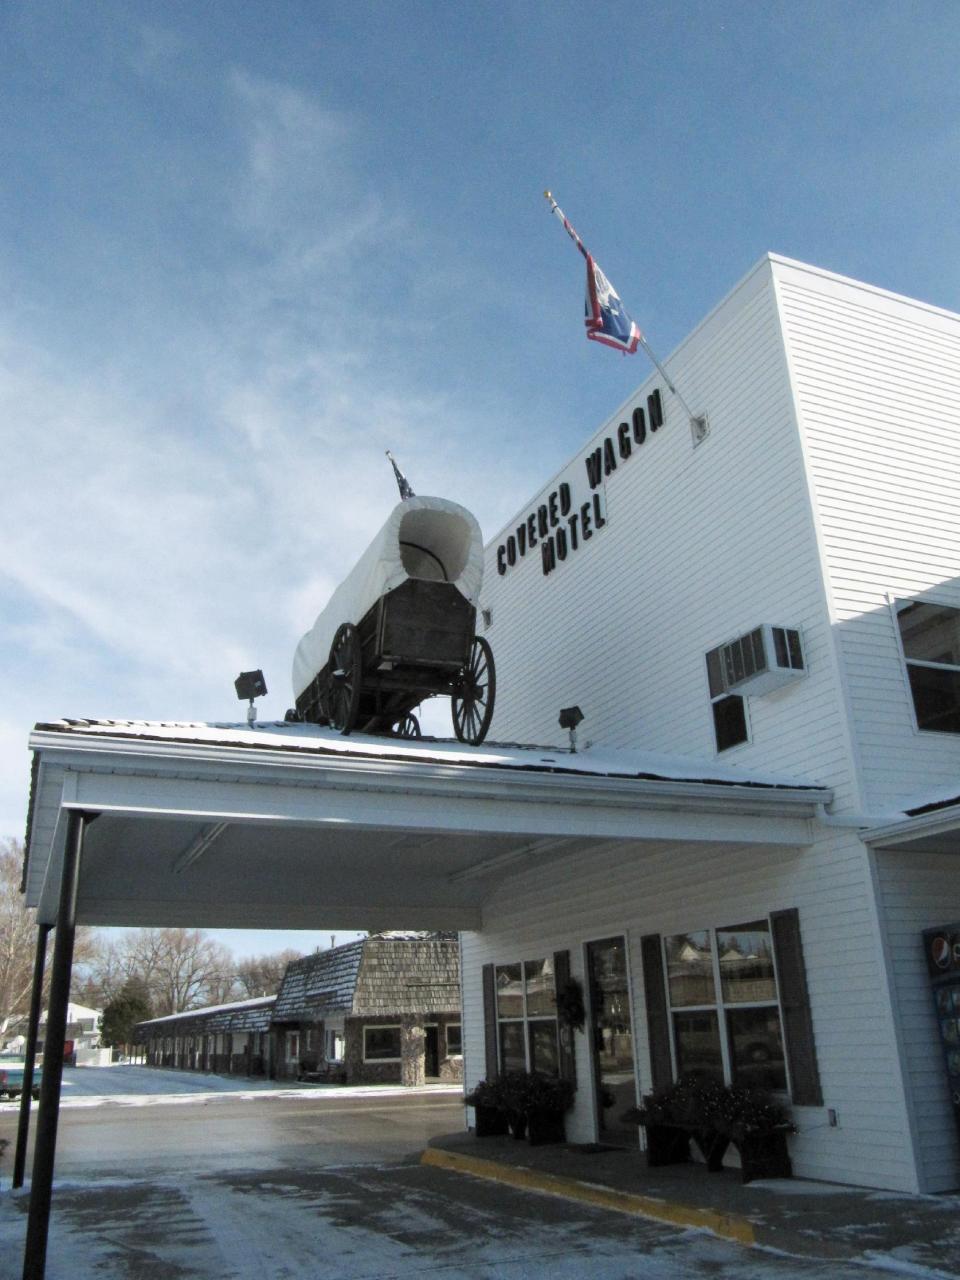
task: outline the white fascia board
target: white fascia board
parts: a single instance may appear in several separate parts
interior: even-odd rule
[[[647,779],[489,768],[428,762],[304,756],[246,749],[241,753],[192,746],[147,750],[148,744],[119,743],[113,760],[104,759],[103,742],[64,744],[61,738],[48,745],[36,742],[45,764],[61,764],[76,772],[78,785],[71,807],[102,811],[151,812],[172,816],[331,823],[348,822],[371,827],[420,826],[413,818],[420,816],[428,829],[472,830],[636,837],[639,814],[668,813],[673,821],[705,815],[735,820],[752,818],[790,827],[788,843],[807,843],[809,833],[800,830],[832,796],[828,789],[753,786],[703,781]],[[564,809],[560,822],[543,812],[516,825],[521,809]],[[451,823],[431,802],[439,799],[463,809]],[[770,834],[749,834],[764,822],[739,823],[744,838],[768,842]],[[358,823],[352,795],[362,791],[365,822]],[[569,817],[580,812],[586,825],[571,829]],[[122,770],[120,754],[144,767]],[[184,777],[184,764],[190,761],[192,777]],[[223,780],[226,766],[235,778]]]
[[[875,848],[888,848],[911,843],[917,840],[960,831],[960,804],[926,814],[911,817],[861,831],[861,838],[865,844]]]

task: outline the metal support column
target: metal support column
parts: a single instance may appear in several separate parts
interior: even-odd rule
[[[23,1085],[20,1101],[17,1139],[12,1182],[13,1189],[23,1186],[29,1128],[36,1050],[40,1017],[42,1009],[42,993],[47,943],[51,925],[39,924],[25,1050]]]
[[[76,905],[85,826],[89,815],[70,810],[62,868],[44,1048],[44,1065],[37,1122],[23,1273],[23,1280],[43,1280],[45,1269],[68,1006],[76,921]]]

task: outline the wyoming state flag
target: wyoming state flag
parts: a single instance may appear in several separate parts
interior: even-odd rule
[[[588,338],[615,348],[626,354],[634,354],[643,335],[624,307],[619,296],[591,255],[584,250],[587,267],[585,310],[585,322]]]

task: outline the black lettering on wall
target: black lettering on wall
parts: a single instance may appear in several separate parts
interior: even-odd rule
[[[630,425],[626,422],[621,422],[618,428],[617,434],[619,451],[621,459],[626,460],[631,456],[632,450],[632,443],[630,437]]]
[[[604,455],[604,474],[609,475],[617,469],[617,464],[613,441],[609,436],[604,439],[603,451]]]
[[[586,455],[585,462],[588,479],[591,489],[595,489],[601,483],[602,469],[602,452],[599,446],[590,454]]]
[[[526,526],[528,543],[531,549],[537,544],[536,519],[535,514],[531,513],[527,518],[526,522]]]
[[[567,553],[568,547],[566,531],[560,526],[554,536],[556,547],[556,555],[559,560],[564,561],[567,557]]]
[[[638,445],[642,445],[646,439],[646,423],[645,414],[643,408],[639,405],[633,410],[632,419],[632,424],[634,441]]]
[[[522,524],[516,528],[516,535],[519,553],[521,557],[525,555],[526,549],[526,525]]]
[[[658,387],[647,397],[647,409],[649,417],[651,430],[656,431],[664,422],[661,395]]]
[[[561,517],[566,517],[571,509],[572,502],[570,486],[567,482],[562,482],[559,486],[560,510]]]
[[[576,551],[579,545],[578,538],[578,527],[579,517],[577,513],[573,513],[569,518],[568,523],[570,534],[570,538],[572,550]]]
[[[593,531],[591,527],[591,504],[588,502],[581,505],[580,513],[581,534],[584,541],[589,540],[593,535]]]
[[[607,522],[602,510],[601,497],[601,493],[594,493],[592,501],[593,503],[593,515],[595,528],[600,529],[604,527]]]
[[[546,505],[539,505],[537,511],[537,520],[538,530],[541,538],[545,538],[549,532],[548,519],[548,510]]]
[[[559,522],[558,499],[558,493],[555,489],[549,496],[548,503],[548,510],[550,526],[552,528],[558,527]]]
[[[497,566],[498,574],[501,576],[505,575],[507,567],[505,561],[505,548],[503,544],[498,546],[497,553]]]
[[[542,568],[544,577],[554,570],[556,566],[556,560],[554,542],[552,535],[541,543]]]
[[[517,563],[517,551],[515,538],[511,534],[507,539],[506,548],[507,546],[507,556],[508,564],[512,567]]]

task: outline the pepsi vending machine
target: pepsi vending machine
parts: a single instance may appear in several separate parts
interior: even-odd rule
[[[955,1121],[960,1133],[960,921],[953,924],[923,931],[924,946],[933,992],[936,1014],[945,1055],[948,1080]]]

